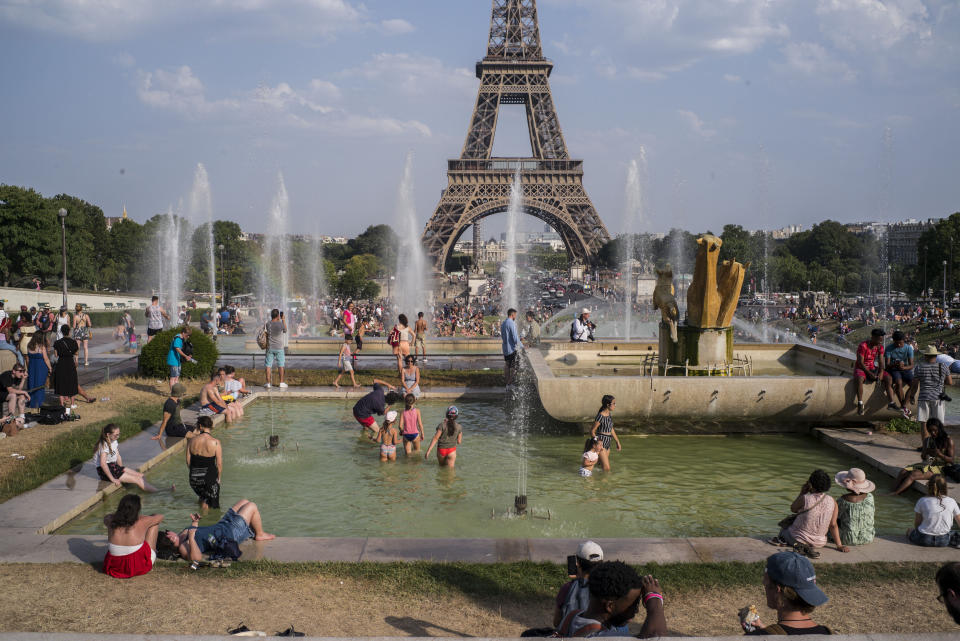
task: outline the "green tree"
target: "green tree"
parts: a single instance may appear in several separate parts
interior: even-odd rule
[[[947,287],[948,293],[956,292],[957,267],[960,263],[960,211],[937,222],[933,228],[925,232],[918,241],[918,255],[920,263],[912,281],[912,290],[921,291],[924,285],[924,264],[927,268],[927,287],[933,290],[938,298],[943,296],[943,263],[946,262]]]
[[[720,237],[723,243],[720,251],[719,260],[735,260],[744,264],[750,262],[754,271],[758,269],[762,270],[764,254],[763,246],[764,234],[753,234],[739,225],[725,225]],[[768,238],[766,242],[773,243]]]
[[[28,286],[32,277],[38,277],[43,281],[52,281],[60,274],[60,261],[53,258],[59,254],[60,243],[59,239],[60,227],[56,212],[49,201],[33,189],[0,184],[0,228],[3,232],[0,236],[0,275],[5,285]]]
[[[132,291],[141,287],[140,279],[143,275],[142,259],[147,245],[146,235],[143,226],[128,218],[119,221],[111,227],[108,237],[108,244],[109,250],[104,258],[101,270],[101,280],[104,287],[126,291]]]

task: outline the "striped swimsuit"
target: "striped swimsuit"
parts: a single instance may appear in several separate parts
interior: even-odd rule
[[[598,424],[596,434],[602,443],[605,449],[609,450],[611,446],[611,435],[613,431],[613,423],[612,416],[608,415],[606,416],[599,412],[595,420]]]

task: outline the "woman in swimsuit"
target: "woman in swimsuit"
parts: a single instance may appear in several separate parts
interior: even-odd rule
[[[410,354],[411,335],[412,333],[408,325],[408,320],[405,314],[398,314],[398,322],[394,327],[393,331],[397,331],[399,335],[399,344],[392,349],[397,358],[398,371],[402,372],[402,362],[405,357]]]
[[[434,436],[425,454],[425,460],[427,460],[433,448],[437,446],[437,457],[439,465],[454,468],[457,455],[457,448],[462,442],[462,429],[457,420],[459,412],[455,406],[450,406],[447,411],[445,420],[438,425]]]
[[[600,453],[603,449],[602,443],[598,437],[592,436],[586,440],[581,461],[581,466],[579,470],[580,477],[591,477],[593,469],[599,458]]]
[[[124,467],[118,449],[118,441],[120,434],[120,428],[116,425],[111,423],[104,426],[97,444],[93,459],[98,475],[101,480],[120,486],[124,483],[133,483],[146,492],[156,492],[157,488],[146,482],[142,473]]]
[[[103,563],[104,572],[108,575],[117,578],[129,578],[146,574],[151,570],[156,559],[156,550],[159,526],[164,517],[158,514],[147,516],[140,516],[141,504],[140,496],[133,494],[127,494],[121,499],[115,512],[106,516],[103,521],[108,530],[108,550]]]
[[[420,452],[420,442],[424,439],[423,430],[422,417],[419,409],[414,407],[417,400],[413,394],[407,394],[404,399],[405,403],[405,409],[401,416],[401,433],[404,440],[403,444],[405,452],[408,456],[413,452]]]
[[[396,461],[396,449],[399,439],[399,435],[395,427],[397,419],[397,412],[391,410],[386,413],[384,424],[380,429],[375,441],[380,443],[380,462]]]
[[[196,423],[199,434],[189,441],[186,451],[186,460],[189,470],[189,483],[194,492],[198,495],[202,511],[206,511],[211,507],[219,509],[220,484],[222,473],[222,449],[220,441],[210,435],[213,426],[212,419],[208,416],[199,416]]]
[[[616,442],[617,451],[621,451],[622,447],[618,437],[614,430],[613,425],[612,412],[616,405],[615,398],[611,395],[604,395],[602,398],[602,405],[598,413],[592,428],[590,434],[599,438],[604,448],[599,453],[599,460],[604,471],[610,471],[609,453],[611,445],[611,439]]]
[[[401,370],[401,380],[402,392],[404,395],[411,394],[418,399],[421,393],[420,386],[420,371],[417,365],[415,356],[407,354],[404,358],[405,367]]]
[[[82,346],[84,357],[84,367],[89,365],[88,348],[89,342],[92,337],[92,333],[91,329],[92,325],[91,319],[83,309],[82,305],[77,304],[75,308],[75,315],[73,321],[73,338]]]

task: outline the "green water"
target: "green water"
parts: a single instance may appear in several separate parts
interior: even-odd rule
[[[792,435],[713,436],[621,436],[624,451],[612,453],[613,472],[582,479],[577,473],[584,440],[581,434],[533,429],[528,437],[528,504],[551,518],[491,518],[492,511],[501,514],[512,505],[518,484],[519,438],[508,417],[511,407],[489,402],[459,402],[464,436],[455,471],[438,467],[434,456],[428,461],[399,453],[396,463],[380,463],[377,446],[359,440],[349,401],[263,400],[252,404],[236,427],[216,430],[224,448],[223,510],[242,497],[259,503],[267,529],[281,536],[349,537],[354,536],[440,537],[676,537],[775,534],[777,521],[788,513],[788,506],[811,471],[819,466],[832,475],[858,463],[808,437]],[[177,483],[177,492],[145,496],[144,510],[167,515],[167,527],[182,527],[198,503],[188,484],[184,457],[178,454],[146,475],[158,488]],[[881,485],[876,498],[878,533],[900,533],[913,522],[913,498],[880,496],[890,481],[870,469],[867,474]],[[121,495],[116,492],[109,501],[66,525],[59,533],[103,533],[102,516],[114,508]],[[431,436],[447,405],[425,402],[420,405],[427,433]],[[259,455],[272,422],[287,451]],[[212,510],[204,522],[216,521],[220,513]]]

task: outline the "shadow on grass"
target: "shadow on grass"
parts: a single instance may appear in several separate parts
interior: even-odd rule
[[[427,621],[410,617],[402,617],[386,616],[384,621],[395,628],[411,636],[420,638],[437,636],[452,637],[471,637],[474,636],[458,630],[444,627]],[[431,630],[442,634],[431,634]]]

